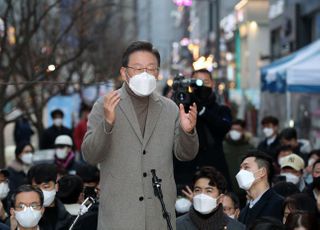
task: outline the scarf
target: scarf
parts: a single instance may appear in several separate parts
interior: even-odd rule
[[[222,230],[227,229],[227,221],[225,217],[225,215],[223,211],[223,207],[220,203],[217,209],[210,213],[206,215],[200,214],[199,212],[195,211],[193,207],[190,210],[189,214],[192,221],[199,230]]]

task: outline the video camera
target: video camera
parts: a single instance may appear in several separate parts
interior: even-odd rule
[[[203,81],[199,79],[187,78],[180,74],[178,74],[173,80],[172,88],[173,90],[172,100],[178,105],[183,103],[186,112],[190,111],[189,110],[190,104],[191,106],[194,102],[198,103],[199,102],[198,97],[198,93],[202,87],[203,85]]]

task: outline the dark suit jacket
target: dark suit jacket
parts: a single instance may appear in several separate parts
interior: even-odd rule
[[[280,139],[278,135],[275,140],[269,146],[267,143],[267,139],[265,139],[259,143],[257,149],[264,152],[268,154],[275,160],[277,160],[276,151],[277,149],[280,145]]]
[[[278,194],[271,188],[265,192],[257,203],[251,208],[249,208],[249,204],[248,204],[241,210],[239,218],[239,221],[244,224],[248,227],[257,219],[261,217],[273,217],[282,221],[283,215],[282,204],[283,206],[283,197]]]

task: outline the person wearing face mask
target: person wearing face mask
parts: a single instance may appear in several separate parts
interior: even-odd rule
[[[84,188],[83,191],[84,195],[84,199],[87,199],[85,198],[90,197],[98,200],[99,196],[98,192],[98,188],[100,177],[99,175],[100,173],[98,168],[94,166],[87,164],[82,164],[78,166],[76,170],[76,175],[80,176],[83,181]]]
[[[224,212],[226,214],[231,218],[236,219],[238,219],[240,212],[240,202],[236,194],[232,192],[228,192],[223,196],[222,201]]]
[[[79,176],[75,175],[66,175],[59,179],[58,182],[59,189],[57,193],[57,196],[64,205],[66,209],[71,215],[76,216],[78,215],[80,208],[80,206],[84,200],[83,189],[83,182],[81,178]]]
[[[232,190],[238,195],[244,192],[239,188],[235,177],[238,171],[239,166],[244,155],[249,149],[253,149],[253,146],[249,143],[250,139],[250,134],[246,130],[246,121],[239,119],[237,119],[232,122],[231,128],[226,137],[223,143],[223,148],[231,181],[231,186]]]
[[[10,199],[8,199],[9,191],[10,191],[8,183],[9,174],[8,170],[2,169],[0,169],[0,222],[1,222],[5,223],[7,220],[9,216],[9,212],[10,206],[9,201],[10,203]]]
[[[313,164],[312,168],[312,172],[313,182],[303,191],[305,192],[316,201],[318,212],[318,216],[320,219],[320,159],[319,159]]]
[[[212,77],[212,73],[205,69],[200,69],[192,72],[191,78],[203,81],[203,86],[198,89],[194,92],[198,109],[196,129],[199,137],[199,148],[197,156],[193,161],[185,162],[175,161],[174,163],[175,179],[179,187],[183,187],[191,183],[194,173],[201,167],[207,165],[213,166],[223,174],[228,182],[228,187],[231,183],[231,181],[223,149],[223,141],[231,126],[232,119],[231,110],[227,106],[219,104],[217,101],[215,90],[215,83]]]
[[[43,200],[44,200],[42,191],[29,185],[22,185],[14,192],[11,198],[11,206],[10,211],[11,215],[10,220],[10,230],[35,230],[44,229],[39,226],[39,222],[44,212]]]
[[[296,154],[300,156],[306,163],[307,161],[307,157],[311,150],[311,146],[310,141],[309,141],[305,139],[298,139],[298,134],[297,130],[293,127],[289,127],[282,130],[279,136],[280,136],[280,141],[281,145],[289,145],[292,147],[292,151]]]
[[[264,152],[268,154],[275,160],[276,150],[280,144],[280,140],[278,132],[279,126],[279,121],[276,117],[272,116],[267,116],[262,119],[261,123],[263,130],[262,130],[265,137],[258,145],[257,149]]]
[[[63,125],[63,119],[64,115],[63,111],[59,109],[56,109],[51,112],[52,123],[53,122],[52,126],[51,126],[44,130],[40,137],[39,149],[54,149],[54,143],[56,138],[60,135],[67,135],[71,137],[72,139],[72,133],[71,129],[68,128]]]
[[[72,221],[72,217],[66,210],[63,204],[56,196],[58,186],[56,182],[57,180],[57,169],[55,165],[51,164],[38,164],[31,167],[27,175],[29,184],[40,189],[43,193],[44,198],[43,205],[45,207],[45,211],[41,220],[39,223],[40,229],[49,230],[62,229],[66,229],[71,226]]]
[[[305,189],[306,185],[303,179],[302,174],[303,176],[303,171],[305,164],[302,158],[296,154],[293,153],[289,155],[284,157],[283,157],[280,163],[281,170],[279,175],[285,177],[287,182],[290,182],[294,184],[298,187],[301,192]]]
[[[55,140],[55,163],[58,167],[58,171],[61,172],[65,171],[67,173],[71,174],[75,174],[76,170],[75,154],[72,150],[73,142],[70,136],[66,135],[59,135]]]
[[[267,217],[265,216],[273,217],[281,221],[283,213],[281,212],[282,208],[283,198],[274,191],[270,186],[274,171],[272,163],[272,158],[268,155],[257,150],[255,151],[250,151],[243,159],[240,165],[240,170],[236,177],[239,187],[246,191],[248,199],[246,206],[240,211],[239,219],[238,220],[243,223],[249,228],[252,223],[257,219],[261,217]]]
[[[313,178],[312,174],[313,168],[314,163],[318,160],[320,159],[320,149],[313,149],[308,156],[307,165],[305,169],[304,168],[304,173],[303,177],[307,185],[308,185],[312,184]]]
[[[98,226],[98,230],[104,230],[107,225],[109,229],[167,229],[166,220],[163,216],[159,199],[154,194],[151,170],[155,169],[157,176],[162,179],[162,190],[165,204],[171,218],[171,223],[175,223],[175,216],[174,201],[176,197],[176,187],[173,175],[173,153],[180,161],[186,161],[194,159],[198,150],[198,136],[195,128],[197,119],[197,110],[196,103],[189,107],[189,111],[185,112],[183,105],[178,106],[171,100],[162,96],[155,92],[157,79],[159,74],[160,60],[160,55],[150,42],[137,41],[130,44],[123,54],[120,74],[125,81],[121,89],[110,92],[97,100],[92,109],[88,119],[88,129],[81,147],[84,160],[93,165],[99,164],[101,169],[101,187]]]
[[[26,176],[28,171],[32,164],[34,149],[30,142],[21,142],[16,146],[15,153],[15,159],[11,162],[8,165],[7,169],[9,173],[9,187],[10,191],[13,191],[21,185],[26,183],[27,179]]]
[[[177,230],[185,230],[208,229],[217,230],[221,229],[240,230],[245,229],[245,226],[240,223],[226,214],[224,212],[223,206],[220,200],[223,196],[226,191],[227,182],[221,173],[214,168],[209,166],[205,166],[200,169],[195,175],[193,181],[193,191],[192,206],[187,214],[184,215],[177,218]]]

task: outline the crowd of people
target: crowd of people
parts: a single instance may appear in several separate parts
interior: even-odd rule
[[[0,229],[42,229],[47,230],[64,229],[85,229],[96,229],[98,216],[100,172],[98,168],[87,163],[81,158],[81,144],[87,128],[86,124],[88,115],[90,108],[84,105],[80,110],[81,118],[77,126],[72,130],[63,125],[64,112],[60,109],[56,109],[51,112],[51,117],[53,121],[53,125],[44,130],[39,141],[39,149],[44,150],[41,154],[46,154],[53,151],[53,156],[49,154],[45,157],[36,158],[35,149],[31,142],[30,134],[34,133],[28,124],[26,118],[19,118],[16,124],[15,131],[15,139],[16,143],[15,154],[15,158],[12,162],[8,162],[7,167],[0,171]],[[25,124],[21,128],[21,121]]]
[[[318,230],[320,226],[320,150],[312,149],[308,141],[299,139],[295,128],[280,128],[278,118],[269,115],[260,120],[263,136],[257,145],[253,140],[253,135],[248,132],[245,120],[232,118],[230,108],[218,103],[215,94],[215,84],[209,71],[204,69],[194,71],[191,77],[202,80],[203,84],[195,96],[195,100],[186,111],[183,105],[177,105],[171,100],[154,93],[155,86],[160,64],[160,54],[149,42],[133,42],[124,53],[120,73],[125,81],[121,89],[113,91],[98,100],[91,110],[87,107],[82,110],[82,119],[73,131],[63,126],[64,113],[59,108],[51,113],[53,125],[47,128],[41,136],[39,143],[39,149],[54,149],[54,158],[45,162],[36,162],[34,156],[35,148],[30,142],[30,136],[33,132],[23,118],[18,124],[25,128],[25,132],[15,131],[16,142],[15,159],[0,171],[0,229],[20,229],[25,230],[50,229],[167,229],[168,223],[163,216],[162,204],[166,206],[169,213],[168,217],[174,229],[183,230],[204,229],[258,230]],[[157,179],[155,173],[161,178],[163,203],[156,197],[154,184]]]

